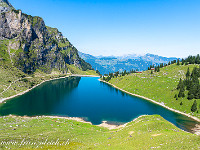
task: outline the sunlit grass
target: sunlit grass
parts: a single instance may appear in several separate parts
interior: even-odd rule
[[[180,98],[177,100],[173,97],[179,92],[176,88],[179,82],[180,78],[184,79],[188,67],[189,67],[191,72],[195,66],[197,67],[200,65],[179,65],[179,66],[174,64],[160,69],[162,71],[151,74],[151,71],[145,71],[141,74],[132,74],[121,77],[111,79],[109,82],[117,86],[118,87],[123,89],[134,94],[137,94],[151,99],[161,103],[162,102],[167,106],[174,109],[180,110],[180,111],[188,113],[199,118],[200,118],[200,110],[198,114],[197,112],[193,113],[191,111],[191,107],[194,101],[195,100],[188,100],[187,97],[187,92],[185,92],[186,96],[185,98]],[[199,107],[200,103],[200,100],[197,101]],[[183,105],[179,105],[182,101]]]
[[[59,118],[39,117],[35,118],[7,117],[0,118],[0,148],[11,148],[15,149],[20,148],[25,149],[29,148],[48,149],[103,149],[149,149],[153,148],[168,149],[198,149],[200,142],[200,136],[185,132],[179,129],[159,116],[155,115],[153,116],[144,116],[137,119],[133,122],[128,123],[124,128],[109,130],[105,128],[92,125],[87,123],[83,123],[71,120],[63,119]],[[18,143],[24,143],[24,145],[15,144],[17,145],[12,144],[6,145],[1,142],[8,142],[10,141],[15,141]],[[60,145],[48,145],[47,142],[52,143],[52,142],[56,143],[57,140]],[[44,143],[47,140],[46,144],[41,144],[41,142]],[[32,145],[28,143],[37,143]],[[68,143],[65,145],[63,144]]]
[[[35,74],[28,75],[24,73],[18,69],[14,67],[6,67],[0,66],[0,99],[9,97],[15,95],[33,87],[34,86],[39,84],[44,81],[57,78],[62,77],[69,75],[70,74],[63,74],[58,71],[57,72],[54,68],[51,74],[47,74],[39,70],[35,70],[37,71],[33,73]],[[83,71],[76,67],[72,65],[70,65],[68,66],[72,73],[76,74],[85,75],[99,75],[93,70],[91,70]]]
[[[99,76],[96,72],[95,70],[91,70],[83,71],[81,70],[77,67],[73,65],[68,65],[66,66],[70,69],[68,70],[73,74],[87,75],[94,75]]]

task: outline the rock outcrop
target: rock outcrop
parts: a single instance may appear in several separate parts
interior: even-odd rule
[[[1,60],[6,60],[16,67],[26,73],[33,73],[37,68],[45,72],[50,73],[52,69],[56,69],[64,73],[68,72],[67,71],[67,64],[73,64],[80,69],[85,70],[92,69],[91,65],[87,63],[79,57],[77,49],[65,38],[63,37],[62,33],[55,28],[47,27],[43,19],[39,17],[34,17],[27,15],[23,13],[19,10],[12,9],[12,5],[6,0],[0,0],[0,3],[5,3],[10,7],[7,7],[7,11],[2,12],[0,15],[0,52],[1,50],[0,56]],[[1,54],[6,52],[8,54]]]
[[[0,13],[10,11],[12,9],[14,9],[12,5],[6,0],[0,0]]]

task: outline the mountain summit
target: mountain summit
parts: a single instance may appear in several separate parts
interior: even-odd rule
[[[10,4],[8,0],[0,0],[0,13],[5,12],[7,12],[11,10],[12,9],[14,9],[14,7]]]
[[[38,69],[46,73],[50,73],[55,69],[60,72],[65,73],[69,72],[69,65],[72,65],[83,71],[90,70],[92,69],[91,65],[87,63],[79,57],[77,49],[68,41],[68,39],[63,37],[62,33],[58,31],[58,29],[46,26],[44,21],[41,17],[35,16],[36,17],[22,13],[22,11],[14,9],[10,3],[6,0],[0,0],[0,11],[1,9],[0,18],[0,64],[9,66],[13,66],[19,69],[25,73],[33,73]]]

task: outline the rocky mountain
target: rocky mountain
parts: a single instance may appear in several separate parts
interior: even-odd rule
[[[56,69],[61,72],[65,73],[69,70],[67,65],[73,65],[82,70],[92,69],[91,65],[87,63],[79,57],[77,49],[68,41],[68,39],[63,37],[62,33],[58,31],[58,29],[46,26],[44,20],[40,17],[36,16],[34,17],[30,15],[25,14],[20,10],[15,10],[10,3],[6,0],[0,0],[0,60],[0,64],[12,65],[16,67],[26,73],[30,74],[39,69],[44,72],[51,73],[52,69]]]
[[[133,69],[133,70],[137,70],[141,71],[143,70],[147,70],[150,65],[157,65],[161,63],[167,63],[170,61],[178,59],[174,57],[169,58],[156,55],[152,54],[138,55],[135,54],[123,56],[116,56],[118,57],[113,56],[109,56],[107,57],[103,56],[99,56],[95,57],[91,55],[79,52],[80,57],[84,59],[87,62],[91,64],[93,68],[99,70],[101,74],[107,74],[110,72],[122,71],[126,70],[129,71]]]
[[[0,13],[9,11],[13,9],[15,8],[7,1],[9,0],[0,0]]]

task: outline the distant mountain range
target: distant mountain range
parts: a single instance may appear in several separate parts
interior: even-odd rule
[[[91,55],[80,52],[79,51],[79,56],[83,59],[88,63],[90,63],[95,70],[99,70],[101,74],[107,74],[110,72],[122,71],[126,70],[128,71],[133,69],[134,70],[138,70],[136,69],[140,70],[138,71],[147,70],[150,65],[157,65],[161,63],[167,63],[170,61],[178,59],[175,57],[171,57],[169,58],[156,55],[152,54],[138,55],[135,54],[122,56],[96,56],[96,57]]]

